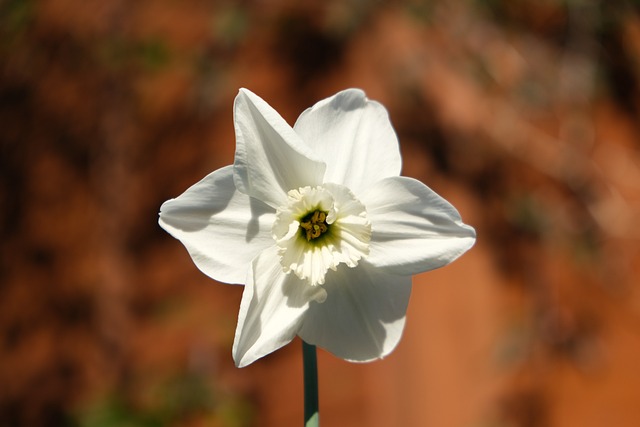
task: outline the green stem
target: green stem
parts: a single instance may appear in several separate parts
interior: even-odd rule
[[[303,341],[303,360],[304,382],[304,411],[305,427],[319,427],[318,385],[316,347]]]

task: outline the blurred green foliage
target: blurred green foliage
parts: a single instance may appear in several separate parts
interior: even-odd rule
[[[192,374],[186,374],[168,379],[152,390],[138,391],[135,398],[127,398],[121,391],[111,393],[82,409],[77,416],[77,427],[157,427],[186,425],[190,422],[198,422],[198,425],[221,427],[245,427],[253,425],[254,413],[252,406],[240,397],[227,394],[212,388],[202,377]],[[140,395],[148,397],[140,402]]]

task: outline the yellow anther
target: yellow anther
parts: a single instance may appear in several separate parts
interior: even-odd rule
[[[326,223],[326,213],[322,211],[317,210],[312,213],[306,216],[300,221],[300,226],[305,232],[306,237],[307,241],[318,238],[328,230],[328,227]]]

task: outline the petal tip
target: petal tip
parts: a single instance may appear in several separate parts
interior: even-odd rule
[[[334,108],[347,111],[356,110],[363,107],[368,102],[368,98],[363,90],[356,88],[351,88],[342,91],[336,94],[333,98],[331,104]]]
[[[249,353],[249,349],[242,347],[240,340],[240,336],[236,330],[236,334],[232,348],[232,356],[234,363],[237,368],[241,368],[245,367],[254,362],[258,358],[252,357],[248,357]]]
[[[244,100],[253,104],[261,102],[259,101],[263,101],[260,97],[250,90],[243,87],[239,89],[235,99],[234,106],[237,107],[239,102]]]
[[[238,368],[243,368],[252,363],[243,359],[237,359],[234,354],[233,360],[234,358],[234,363],[237,369]]]
[[[249,94],[253,94],[254,93],[250,90],[244,87],[240,87],[242,88],[239,88],[238,94],[245,94],[245,95]]]

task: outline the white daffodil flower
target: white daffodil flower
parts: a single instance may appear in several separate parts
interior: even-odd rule
[[[381,104],[367,99],[361,90],[348,89],[318,103],[300,115],[293,128],[266,102],[248,90],[242,88],[234,102],[234,119],[237,145],[234,164],[215,171],[161,207],[159,223],[168,232],[184,244],[197,267],[208,276],[221,282],[245,284],[233,348],[233,356],[237,366],[243,367],[287,344],[297,335],[310,344],[317,345],[346,360],[364,362],[384,357],[394,349],[402,335],[411,288],[411,275],[441,267],[452,262],[475,243],[475,229],[464,224],[453,206],[419,181],[400,176],[401,160],[398,141],[385,108]]]

